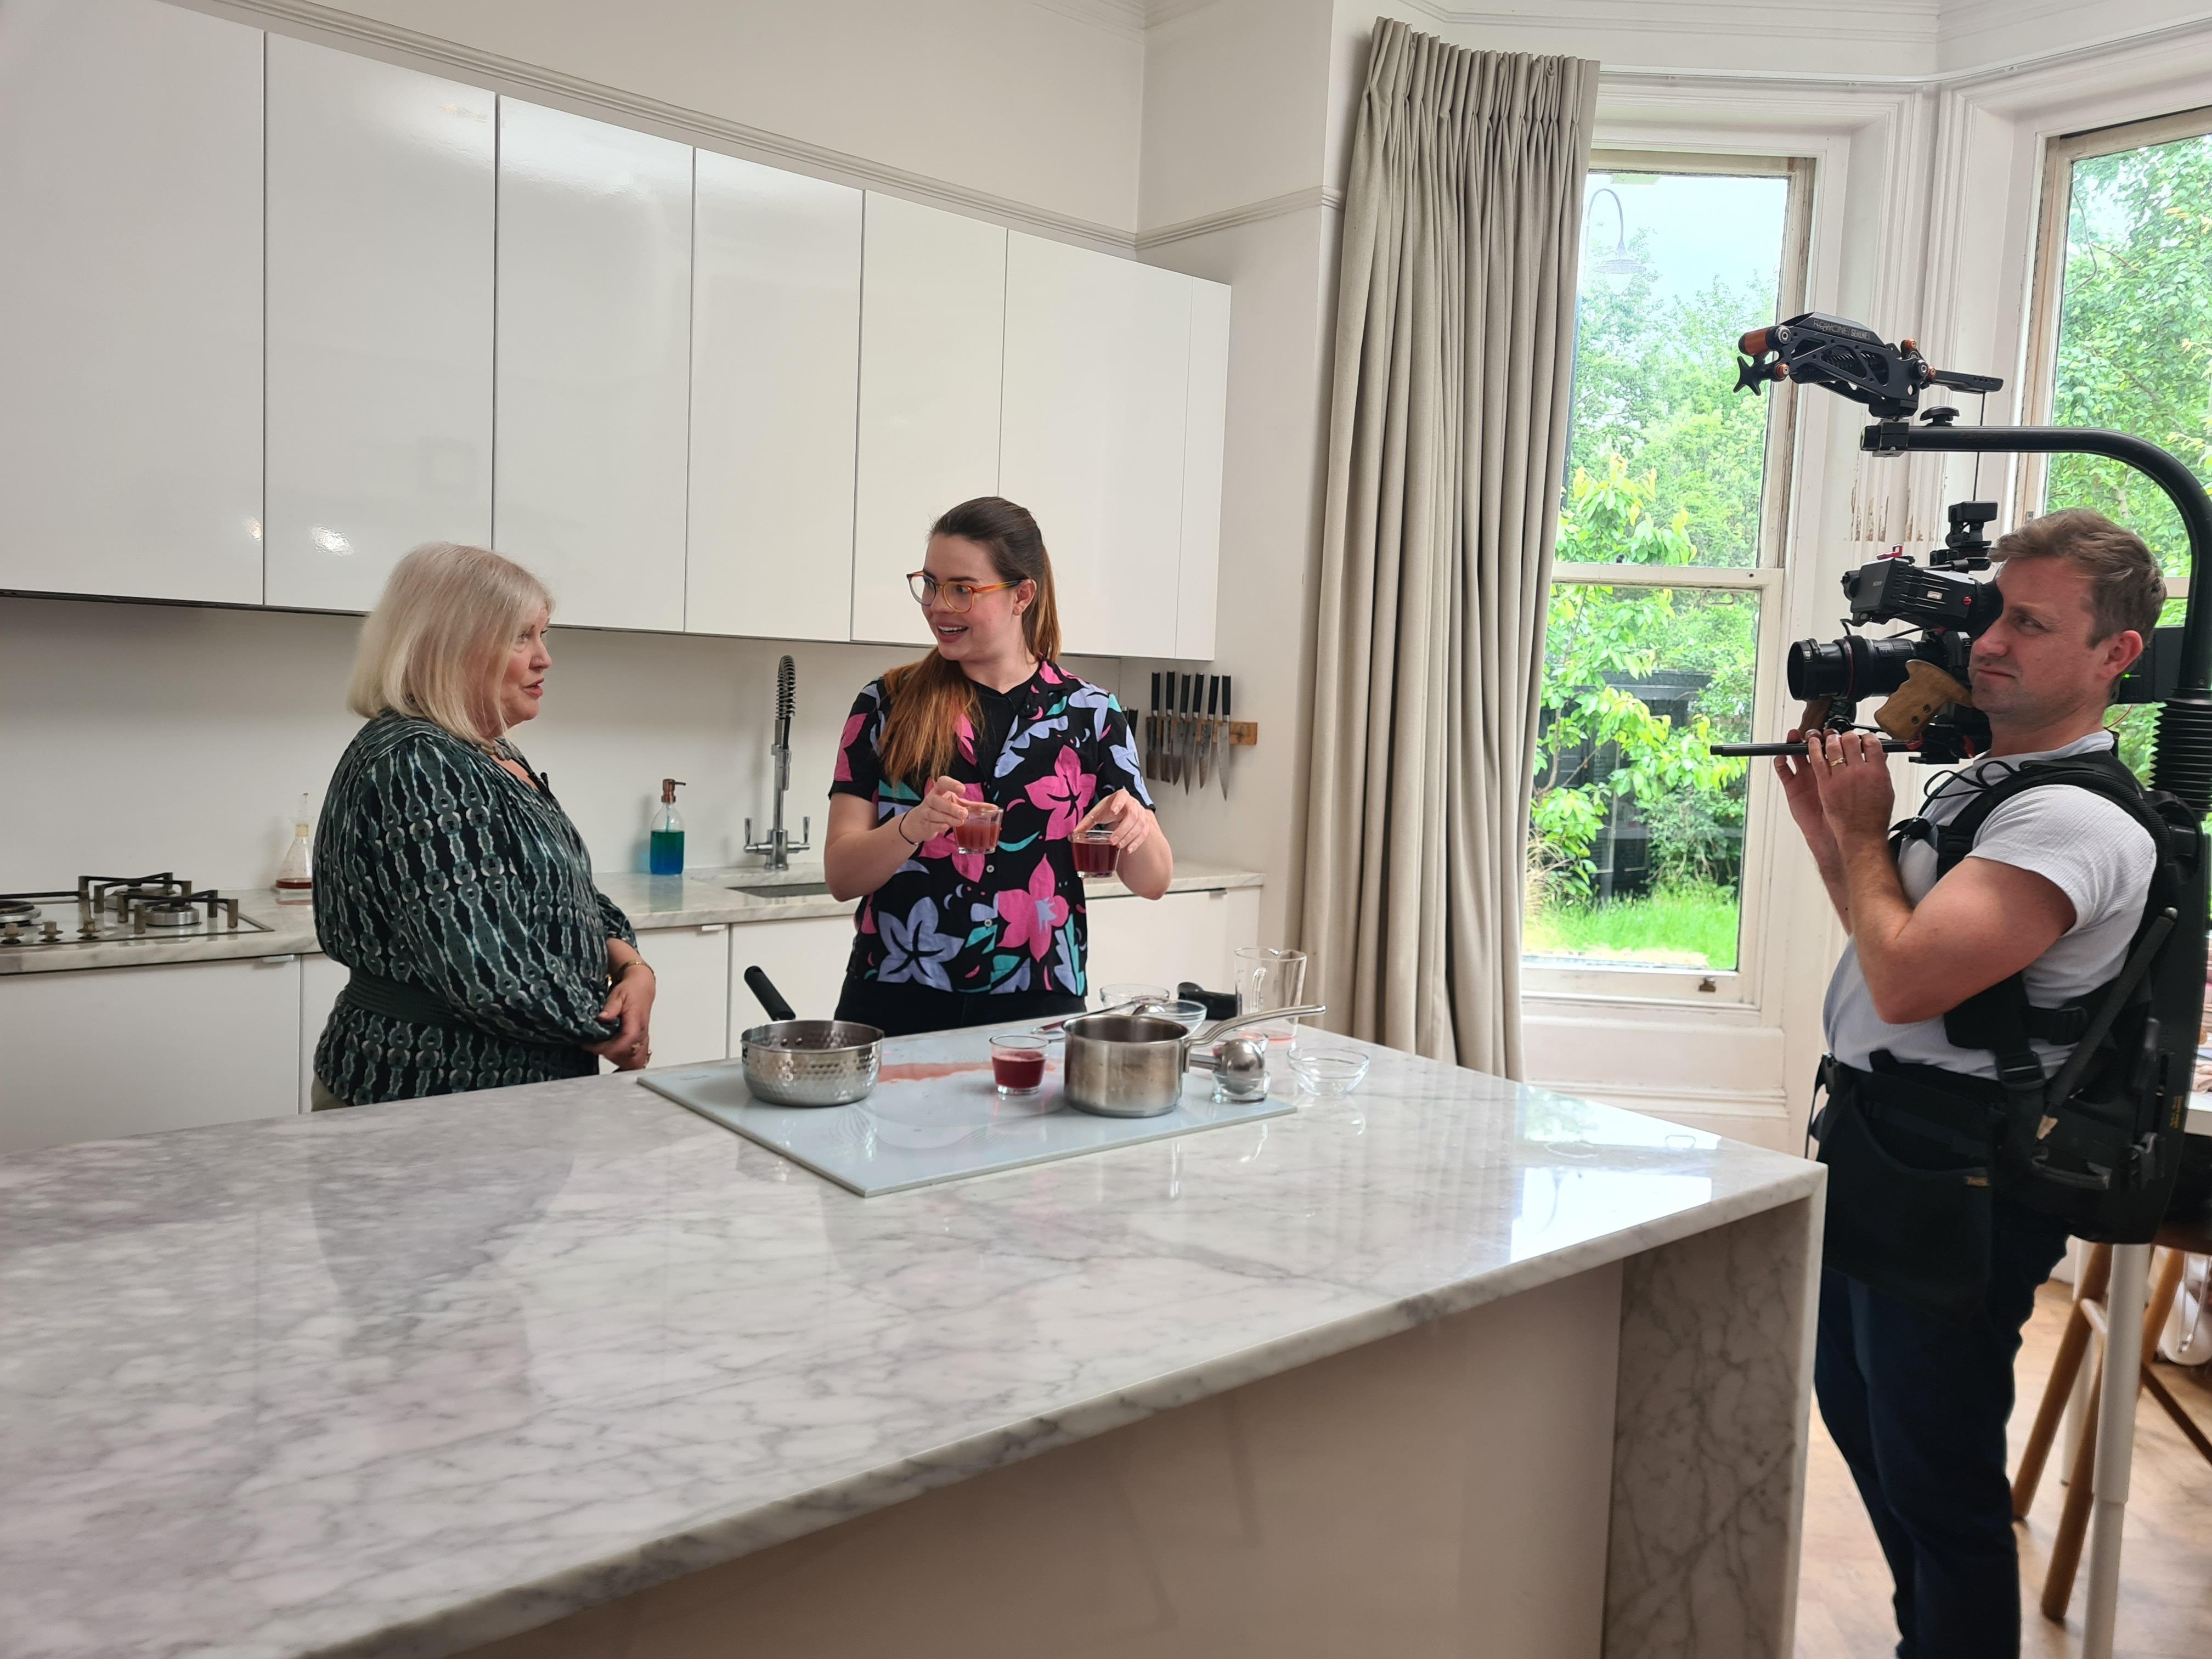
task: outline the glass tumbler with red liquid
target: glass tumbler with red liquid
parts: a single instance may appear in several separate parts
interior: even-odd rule
[[[1081,876],[1111,876],[1117,867],[1119,848],[1112,842],[1113,829],[1109,825],[1098,823],[1079,832],[1073,836],[1073,846],[1075,870]]]
[[[1006,1098],[1027,1098],[1039,1094],[1046,1066],[1045,1041],[1033,1033],[1010,1033],[991,1038],[993,1076],[1000,1097]]]
[[[969,800],[964,803],[968,816],[953,831],[958,851],[968,853],[988,853],[995,850],[999,844],[1003,809],[995,805],[982,801]]]

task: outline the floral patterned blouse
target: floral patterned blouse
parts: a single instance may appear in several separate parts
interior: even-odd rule
[[[1122,789],[1150,808],[1128,717],[1111,694],[1048,662],[1010,695],[1016,705],[1010,730],[994,757],[977,758],[975,731],[963,718],[950,775],[964,784],[967,798],[994,803],[1004,810],[999,848],[988,854],[960,852],[951,834],[924,842],[859,909],[848,973],[856,977],[961,993],[1034,993],[1083,995],[1086,990],[1087,923],[1083,883],[1074,868],[1071,833],[1097,800]],[[879,823],[919,802],[920,791],[884,778],[878,757],[888,698],[880,679],[860,692],[843,731],[831,792],[873,800]]]

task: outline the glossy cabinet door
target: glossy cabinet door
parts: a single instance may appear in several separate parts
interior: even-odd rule
[[[162,1130],[296,1115],[300,1109],[301,963],[289,955],[265,959],[15,975],[0,981],[0,1154]]]
[[[1186,980],[1218,991],[1233,988],[1232,945],[1253,941],[1231,938],[1239,894],[1213,890],[1171,893],[1152,902],[1125,892],[1087,902],[1089,947],[1088,985],[1095,1005],[1097,988],[1109,984],[1154,984],[1170,991]]]
[[[653,1066],[680,1066],[722,1060],[729,1054],[730,929],[724,924],[659,929],[639,933],[639,951],[653,969],[655,993],[649,1036]]]
[[[0,588],[252,605],[262,601],[262,35],[259,31],[152,0],[11,0],[0,9]]]
[[[748,967],[759,966],[801,1019],[828,1019],[834,1016],[854,940],[854,921],[850,915],[782,921],[769,920],[734,924],[731,930],[729,1053],[735,1056],[743,1031],[770,1020],[743,977]]]
[[[484,545],[491,538],[495,98],[489,92],[273,34],[268,40],[267,602],[273,605],[363,611],[374,605],[393,562],[413,546],[434,539]]]
[[[331,1015],[350,975],[347,967],[319,952],[302,956],[300,1012],[299,1110],[304,1114],[312,1110],[314,1054]]]
[[[1231,290],[1226,285],[1193,279],[1181,523],[1179,590],[1174,657],[1185,660],[1210,660],[1215,653],[1231,317]]]
[[[689,632],[842,641],[851,637],[854,456],[859,374],[862,191],[703,150],[696,152],[686,629]]]
[[[929,643],[929,636],[903,578],[923,563],[929,526],[946,507],[998,490],[1007,232],[1004,228],[871,191],[866,194],[852,630],[854,641]]]
[[[1052,555],[1066,650],[1075,653],[1167,658],[1176,653],[1192,278],[1100,253],[1017,233],[1009,246],[1001,467],[1002,493],[1034,513]]]
[[[570,625],[674,631],[683,628],[689,407],[692,150],[680,143],[503,97],[500,100],[494,532],[499,549],[538,574],[555,592],[557,621]]]

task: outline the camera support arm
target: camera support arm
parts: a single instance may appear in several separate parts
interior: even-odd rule
[[[2149,477],[2171,500],[2180,514],[2188,540],[2191,582],[2186,606],[2178,685],[2161,709],[2154,765],[2154,786],[2172,792],[2200,815],[2212,809],[2212,605],[2205,603],[2201,586],[2212,544],[2212,495],[2176,458],[2154,445],[2125,434],[2097,428],[1959,426],[1939,421],[1882,421],[1865,427],[1860,447],[1873,453],[2087,453],[2117,460]]]

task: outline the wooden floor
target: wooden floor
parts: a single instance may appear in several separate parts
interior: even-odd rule
[[[2115,1659],[2206,1659],[2212,1652],[2212,1472],[2148,1393],[2141,1400],[2123,1563]],[[1816,1408],[1808,1468],[1805,1543],[1797,1625],[1797,1659],[1884,1659],[1896,1646],[1889,1575],[1846,1467],[1820,1425]],[[2078,1654],[2087,1575],[2086,1557],[2065,1626],[2045,1620],[2038,1605],[2050,1544],[2063,1499],[2062,1459],[2055,1450],[2029,1519],[2020,1528],[2023,1608],[2022,1653],[2028,1659],[2069,1659]],[[2066,1316],[2069,1287],[2055,1282],[2042,1288],[2018,1364],[2019,1402],[2011,1425],[2014,1456],[2032,1423]],[[2201,1425],[2212,1431],[2212,1367],[2184,1371],[2161,1364],[2160,1373]]]

